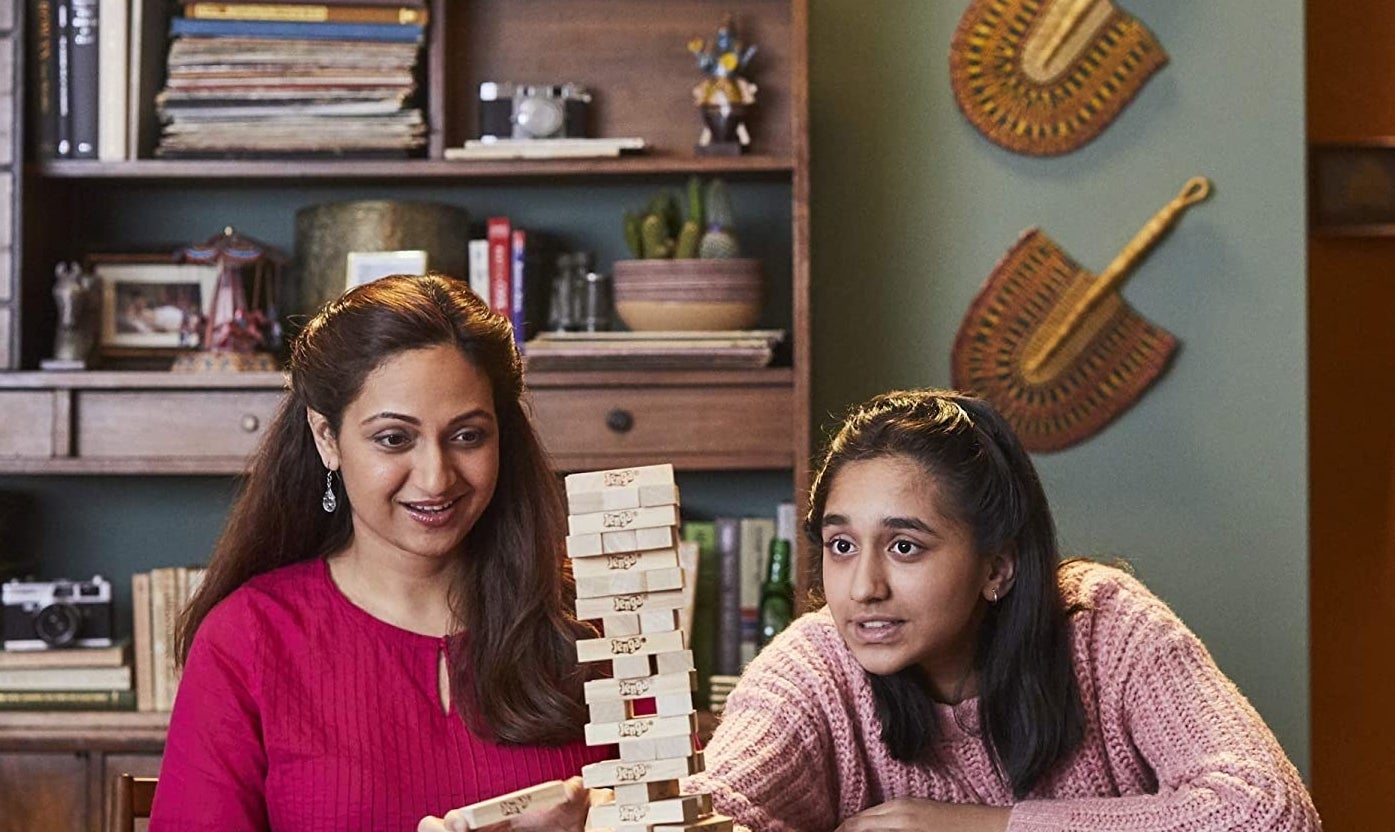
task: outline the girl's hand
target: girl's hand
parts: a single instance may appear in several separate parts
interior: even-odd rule
[[[569,778],[564,783],[567,793],[567,802],[544,810],[534,810],[502,822],[481,828],[481,832],[526,832],[531,829],[540,832],[582,832],[591,802],[591,793],[583,786],[582,777]],[[464,832],[468,829],[462,809],[448,811],[443,818],[431,816],[423,818],[418,825],[418,832]]]
[[[845,819],[836,832],[1006,832],[1011,808],[949,803],[915,798],[901,798],[884,803]]]

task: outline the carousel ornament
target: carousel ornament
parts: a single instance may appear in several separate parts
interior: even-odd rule
[[[172,369],[178,372],[224,371],[273,372],[278,369],[276,354],[281,349],[282,331],[276,308],[277,286],[286,258],[273,247],[239,234],[230,226],[204,243],[184,248],[181,253],[185,262],[217,265],[218,273],[208,319],[204,323],[200,351],[181,355]]]

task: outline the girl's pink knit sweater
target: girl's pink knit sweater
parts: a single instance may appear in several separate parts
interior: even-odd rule
[[[893,759],[883,743],[867,676],[843,643],[826,608],[800,618],[750,665],[727,702],[724,717],[706,752],[707,772],[689,781],[686,790],[711,791],[718,809],[754,830],[812,832],[835,829],[843,819],[888,800],[904,797],[1012,807],[1009,832],[1048,830],[1183,831],[1258,830],[1289,832],[1320,829],[1320,823],[1300,777],[1256,711],[1214,663],[1207,650],[1166,605],[1124,571],[1098,564],[1078,562],[1062,567],[1060,579],[1064,600],[1087,607],[1072,619],[1073,658],[1087,723],[1084,742],[1026,799],[1016,803],[978,735],[977,700],[937,707],[942,738],[936,764],[908,764]]]

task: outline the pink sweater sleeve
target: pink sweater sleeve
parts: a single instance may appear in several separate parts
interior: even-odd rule
[[[267,763],[261,737],[259,710],[253,693],[257,688],[251,630],[255,625],[235,596],[214,609],[199,628],[180,682],[172,716],[149,828],[151,832],[230,832],[264,832],[268,827],[264,790]]]
[[[1101,640],[1127,640],[1122,669],[1129,673],[1118,703],[1128,737],[1156,774],[1159,790],[1153,795],[1057,800],[1029,800],[1014,806],[1008,832],[1111,830],[1115,832],[1223,832],[1227,830],[1265,830],[1269,832],[1307,832],[1321,827],[1301,778],[1257,712],[1215,664],[1204,645],[1168,610],[1126,636],[1117,631],[1100,635]]]

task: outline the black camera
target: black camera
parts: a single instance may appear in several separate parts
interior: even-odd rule
[[[3,611],[0,627],[4,650],[29,650],[68,647],[107,647],[112,645],[113,623],[111,584],[98,575],[87,581],[56,580],[47,582],[12,580],[0,586],[0,607]]]
[[[480,138],[484,140],[558,138],[582,138],[587,136],[587,122],[591,97],[584,87],[574,84],[548,85],[526,85],[503,82],[485,82],[480,84],[479,103]]]

